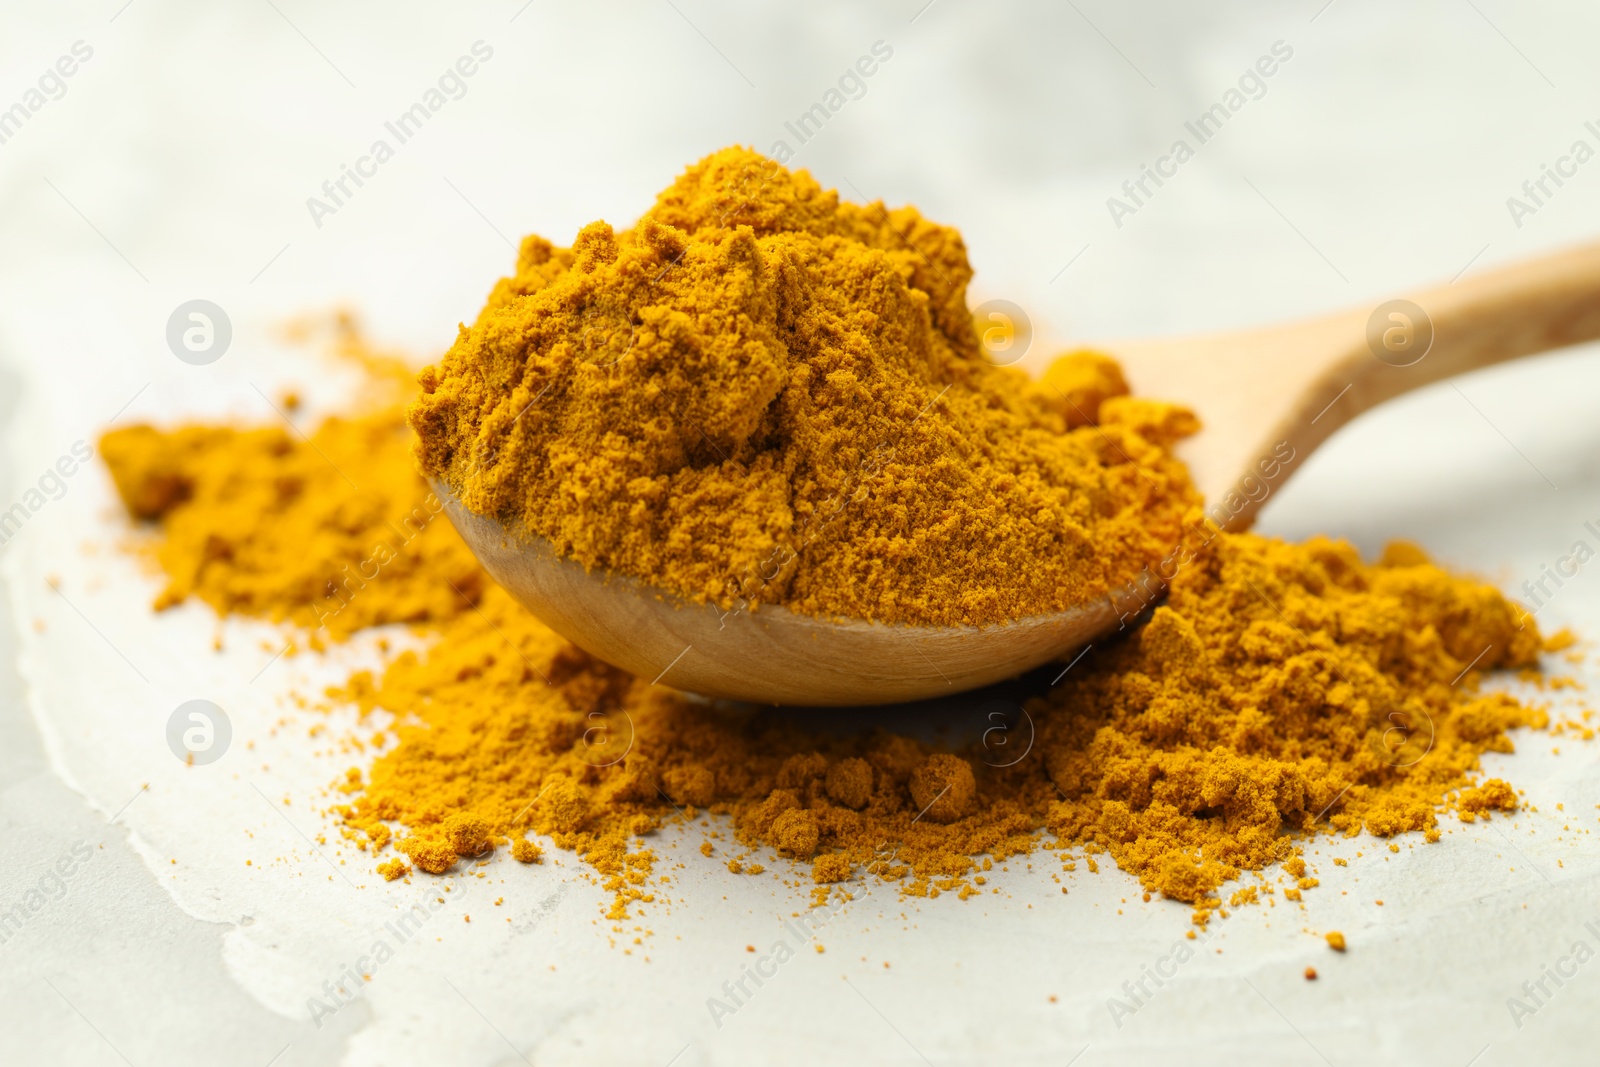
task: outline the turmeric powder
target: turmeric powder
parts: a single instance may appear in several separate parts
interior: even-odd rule
[[[438,509],[413,492],[418,482],[408,460],[409,437],[399,419],[330,418],[303,441],[282,427],[188,426],[166,434],[141,424],[109,432],[101,440],[102,453],[124,502],[135,519],[161,519],[164,536],[157,550],[168,583],[156,603],[158,610],[196,595],[221,613],[259,615],[339,639],[363,628],[386,623],[439,621],[473,607],[487,578]],[[401,512],[394,505],[410,496],[412,505]]]
[[[395,542],[396,558],[350,602],[349,620],[409,619],[434,639],[425,650],[396,653],[380,672],[356,672],[331,698],[396,713],[398,741],[339,787],[353,797],[333,810],[345,833],[380,858],[392,845],[420,871],[436,873],[494,846],[536,863],[535,834],[585,859],[613,893],[612,916],[653,900],[653,830],[705,808],[729,819],[739,844],[808,865],[820,887],[860,878],[889,881],[912,896],[983,892],[993,864],[1041,846],[1109,854],[1149,890],[1195,905],[1203,921],[1226,881],[1288,859],[1290,900],[1313,880],[1297,850],[1312,834],[1428,832],[1457,801],[1465,819],[1515,808],[1515,795],[1500,781],[1472,785],[1482,751],[1511,751],[1510,729],[1546,726],[1546,714],[1506,694],[1479,691],[1480,672],[1534,666],[1541,645],[1535,627],[1491,587],[1441,572],[1413,547],[1367,566],[1347,544],[1317,539],[1299,546],[1249,534],[1217,534],[1176,576],[1165,600],[1132,634],[1090,653],[1006,726],[1027,755],[999,760],[982,741],[951,752],[893,732],[833,737],[753,709],[708,706],[599,662],[559,638],[483,577],[446,523]],[[309,438],[260,447],[259,432],[219,427],[115,430],[101,444],[130,512],[161,523],[160,559],[170,579],[220,610],[313,625],[323,586],[366,550],[364,538],[324,536],[333,516],[375,515],[368,532],[429,506],[428,486],[405,465],[398,409],[328,423]],[[283,507],[281,485],[314,484],[315,502]],[[265,581],[261,560],[292,561],[291,580]],[[753,873],[748,855],[711,861]],[[330,448],[342,435],[384,447]],[[407,864],[388,860],[382,873],[400,876]]]
[[[1055,681],[1030,679],[1034,695],[1004,727],[1023,754],[996,760],[985,741],[942,747],[887,730],[839,737],[754,708],[707,704],[629,675],[564,642],[485,578],[408,459],[402,410],[382,403],[299,434],[230,426],[134,427],[106,434],[101,449],[131,516],[160,526],[155,553],[168,581],[157,608],[196,595],[220,612],[266,617],[333,641],[378,623],[407,622],[430,640],[328,690],[328,699],[393,714],[397,742],[345,777],[332,816],[385,877],[442,872],[495,848],[538,863],[536,836],[580,856],[605,880],[614,919],[655,900],[653,833],[668,819],[691,825],[707,809],[735,836],[700,858],[756,875],[765,849],[808,868],[822,898],[856,878],[886,882],[913,896],[991,892],[995,864],[1045,847],[1095,871],[1104,853],[1151,892],[1190,904],[1199,923],[1222,905],[1224,883],[1279,864],[1283,898],[1296,902],[1320,884],[1303,848],[1318,833],[1439,836],[1440,815],[1483,818],[1518,807],[1505,781],[1476,781],[1483,751],[1511,752],[1511,730],[1549,725],[1544,711],[1479,684],[1485,671],[1536,669],[1542,646],[1534,623],[1490,586],[1440,570],[1415,546],[1398,545],[1369,565],[1346,543],[1317,538],[1302,545],[1201,527],[1161,601]],[[912,211],[842,205],[802,173],[766,172],[754,190],[726,192],[758,157],[720,152],[690,170],[632,232],[591,225],[569,251],[526,240],[518,267],[435,370],[410,413],[422,468],[481,513],[513,518],[586,563],[659,579],[686,596],[760,598],[804,611],[921,622],[992,622],[1079,601],[1135,572],[1185,536],[1194,493],[1168,446],[1194,425],[1183,410],[1130,397],[1113,361],[1078,352],[1034,381],[982,362],[965,313],[966,258],[958,236]],[[1248,885],[1230,894],[1237,906],[1271,895]]]
[[[196,595],[219,612],[260,616],[309,629],[311,645],[383,623],[440,621],[473,607],[488,581],[470,552],[442,517],[439,503],[414,492],[418,482],[407,457],[411,438],[397,414],[400,381],[410,377],[394,354],[374,351],[347,313],[291,323],[289,337],[305,342],[330,335],[330,355],[357,368],[368,383],[366,410],[326,420],[307,437],[293,427],[188,426],[165,434],[142,424],[108,432],[99,443],[121,499],[136,520],[160,519],[163,537],[156,551],[168,583],[154,605],[159,610]],[[365,591],[382,574],[382,588]]]
[[[1176,540],[1182,514],[1199,500],[1168,446],[1198,425],[1185,409],[1129,397],[1119,371],[1105,357],[1079,356],[1039,383],[985,361],[965,298],[971,271],[960,235],[911,209],[844,203],[809,177],[744,149],[725,149],[689,168],[633,229],[619,233],[602,221],[584,227],[569,250],[532,236],[523,242],[515,274],[497,283],[482,311],[439,362],[421,372],[422,395],[409,411],[423,473],[442,480],[472,511],[520,526],[585,565],[630,574],[697,601],[783,604],[804,613],[926,624],[987,624],[1071,608],[1126,584]]]

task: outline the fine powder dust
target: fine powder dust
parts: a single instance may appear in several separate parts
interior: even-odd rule
[[[501,847],[523,862],[538,862],[541,842],[580,855],[607,884],[614,920],[651,901],[661,882],[652,841],[665,820],[705,834],[705,862],[759,875],[774,854],[809,870],[822,899],[860,879],[884,880],[915,896],[990,892],[993,865],[1042,848],[1062,851],[1066,866],[1107,853],[1149,891],[1192,904],[1200,923],[1225,901],[1227,882],[1282,861],[1280,872],[1232,891],[1231,901],[1300,897],[1318,881],[1300,853],[1315,833],[1421,833],[1438,842],[1440,816],[1479,819],[1519,804],[1506,782],[1480,779],[1480,754],[1512,751],[1511,728],[1547,726],[1545,711],[1479,685],[1485,671],[1536,668],[1542,642],[1531,619],[1489,586],[1443,571],[1403,543],[1369,566],[1345,543],[1320,539],[1296,545],[1250,534],[1209,533],[1193,541],[1164,601],[1121,638],[1098,646],[1012,717],[1008,730],[1027,753],[1007,767],[981,744],[951,752],[885,729],[841,737],[802,729],[792,716],[703,702],[600,663],[545,628],[481,573],[412,464],[403,414],[397,405],[326,420],[306,438],[248,426],[129,427],[106,434],[100,446],[131,515],[160,527],[155,553],[168,581],[157,608],[195,595],[222,613],[267,617],[298,627],[311,648],[379,623],[406,623],[427,640],[424,650],[392,654],[383,670],[356,673],[327,698],[394,713],[395,741],[337,785],[343,799],[330,813],[387,878],[434,872]],[[703,811],[727,817],[701,830]]]

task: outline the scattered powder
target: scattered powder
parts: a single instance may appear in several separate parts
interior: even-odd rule
[[[1346,544],[1318,539],[1303,545],[1212,531],[1142,627],[1091,652],[1007,728],[1028,756],[1000,769],[981,745],[951,753],[886,729],[848,737],[809,732],[781,713],[699,702],[601,663],[557,637],[482,576],[446,521],[393,540],[394,559],[354,594],[338,617],[409,621],[432,639],[425,650],[396,653],[380,672],[356,672],[332,697],[395,714],[398,742],[338,786],[352,798],[334,810],[347,835],[379,854],[392,844],[419,870],[436,874],[498,845],[526,864],[540,858],[532,833],[584,858],[613,893],[612,916],[653,898],[654,832],[666,819],[691,823],[701,808],[730,817],[738,842],[808,864],[819,886],[861,878],[889,880],[914,897],[978,891],[991,864],[1047,846],[1110,854],[1149,890],[1196,905],[1203,921],[1225,881],[1287,859],[1296,882],[1284,896],[1315,884],[1295,850],[1312,834],[1429,830],[1451,806],[1474,819],[1515,808],[1515,795],[1499,780],[1471,784],[1482,751],[1511,751],[1510,728],[1545,725],[1545,713],[1480,686],[1480,671],[1535,665],[1540,645],[1533,623],[1489,586],[1442,572],[1411,549],[1369,566]],[[306,441],[285,436],[263,449],[259,430],[212,427],[114,430],[121,447],[102,447],[130,510],[161,525],[158,554],[168,576],[221,610],[313,624],[327,588],[383,540],[389,522],[438,507],[404,455],[402,414],[393,409],[328,422]],[[328,453],[359,490],[316,453],[342,439],[373,444]],[[320,536],[333,516],[351,516],[355,534]],[[310,500],[285,502],[280,486],[314,486]],[[734,873],[764,869],[747,858],[725,861]]]
[[[392,409],[375,417],[363,414],[326,419],[305,438],[288,427],[187,426],[167,433],[139,424],[105,433],[99,445],[123,501],[135,519],[160,519],[162,537],[155,550],[167,583],[154,605],[159,610],[196,595],[217,610],[290,622],[310,630],[313,642],[385,623],[438,621],[471,609],[489,580],[449,524],[416,493],[417,479],[408,458],[409,434]],[[393,360],[354,340],[352,322],[341,318],[337,353],[368,371],[371,399],[379,406],[398,404]],[[368,582],[382,585],[369,594]]]
[[[1369,567],[1348,544],[1316,538],[1297,546],[1255,535],[1217,535],[1173,581],[1168,598],[1140,630],[1075,667],[1076,679],[1031,705],[1045,765],[1059,795],[1046,820],[1055,834],[1100,844],[1150,888],[1182,900],[1201,902],[1224,880],[1281,859],[1306,890],[1305,864],[1292,854],[1299,835],[1319,829],[1384,835],[1431,829],[1440,808],[1452,806],[1483,751],[1510,751],[1509,728],[1548,725],[1548,715],[1505,694],[1479,692],[1477,671],[1535,665],[1542,645],[1530,619],[1491,587],[1440,571],[1410,546]],[[1494,780],[1459,795],[1464,816],[1516,807],[1509,788]]]
[[[402,860],[394,859],[377,864],[377,872],[387,881],[392,881],[401,878],[410,873],[410,869]]]
[[[656,577],[688,596],[771,600],[799,610],[918,621],[993,621],[1074,603],[1184,545],[1168,595],[1121,637],[1096,646],[1053,687],[1045,671],[1007,724],[1004,761],[978,743],[952,751],[884,728],[842,737],[803,728],[792,715],[692,699],[598,662],[544,627],[483,575],[410,460],[406,415],[385,398],[297,435],[275,427],[130,427],[105,434],[100,447],[130,515],[160,528],[152,549],[166,580],[157,608],[195,596],[222,612],[298,626],[312,649],[380,623],[409,623],[426,642],[334,687],[329,698],[393,714],[397,742],[342,780],[333,816],[389,879],[415,869],[435,874],[504,846],[523,864],[541,859],[532,834],[586,861],[610,891],[613,919],[655,899],[656,832],[667,821],[697,827],[703,810],[727,818],[742,854],[720,861],[733,873],[761,874],[764,848],[807,867],[824,903],[833,885],[871,878],[912,896],[983,894],[996,863],[1049,849],[1069,872],[1107,853],[1150,892],[1192,904],[1197,923],[1221,908],[1224,883],[1281,863],[1281,896],[1292,902],[1319,885],[1302,852],[1314,835],[1420,831],[1437,843],[1440,814],[1482,819],[1518,807],[1506,782],[1478,780],[1482,752],[1511,752],[1510,729],[1549,725],[1545,711],[1480,685],[1486,671],[1536,671],[1542,643],[1532,620],[1490,586],[1440,570],[1416,546],[1398,545],[1369,565],[1348,544],[1318,538],[1298,545],[1206,526],[1169,444],[1194,424],[1180,409],[1130,398],[1113,363],[1087,352],[1065,357],[1037,382],[982,361],[965,311],[966,259],[958,236],[912,211],[842,205],[802,173],[763,170],[757,189],[729,198],[726,187],[760,158],[725,151],[691,169],[632,232],[588,226],[569,252],[529,238],[517,269],[425,383],[411,414],[422,464],[482,513],[515,516],[583,562]],[[612,341],[585,332],[597,323],[630,330],[624,358],[601,359]],[[1235,906],[1277,897],[1266,881],[1231,893]],[[989,693],[969,697],[989,738]],[[842,493],[854,506],[817,518]]]

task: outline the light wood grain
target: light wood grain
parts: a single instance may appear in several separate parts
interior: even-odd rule
[[[1481,274],[1420,292],[1396,294],[1421,308],[1432,327],[1433,344],[1417,362],[1398,366],[1416,353],[1387,353],[1388,361],[1376,357],[1368,341],[1368,321],[1382,300],[1328,316],[1238,333],[1110,343],[1103,346],[1120,360],[1135,394],[1181,401],[1196,409],[1206,429],[1178,449],[1219,524],[1231,529],[1245,529],[1266,500],[1331,433],[1373,406],[1415,388],[1502,361],[1600,338],[1600,246],[1589,246]],[[1294,456],[1270,478],[1262,477],[1261,463],[1286,447]],[[1256,479],[1249,492],[1237,491],[1238,511],[1222,503],[1247,475]]]
[[[515,533],[463,507],[442,484],[434,483],[451,519],[491,576],[550,627],[588,651],[643,678],[706,695],[766,703],[826,706],[895,702],[962,691],[995,682],[1051,660],[1063,650],[1083,645],[1083,633],[1098,634],[1116,628],[1117,618],[1108,599],[1073,612],[1034,618],[999,627],[918,628],[850,620],[824,620],[766,604],[757,610],[730,612],[709,604],[693,604],[630,578],[586,570],[573,560],[560,558],[546,539]]]
[[[1179,448],[1219,525],[1244,529],[1267,499],[1329,435],[1360,412],[1411,389],[1490,364],[1600,337],[1600,250],[1599,246],[1578,249],[1402,297],[1419,309],[1378,323],[1394,347],[1369,341],[1369,325],[1380,302],[1312,320],[1226,335],[1116,343],[1103,346],[1122,361],[1136,393],[1186,403],[1198,412],[1206,428]],[[1149,587],[1083,605],[1072,611],[987,627],[917,627],[805,616],[772,606],[730,613],[711,605],[691,604],[635,579],[593,572],[557,555],[548,542],[470,512],[436,483],[451,519],[491,575],[549,626],[589,652],[646,679],[705,695],[774,704],[863,705],[918,699],[976,688],[1070,656],[1126,624],[1130,609],[1150,600]],[[1432,331],[1425,352],[1416,339]]]

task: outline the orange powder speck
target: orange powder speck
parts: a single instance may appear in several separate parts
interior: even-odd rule
[[[1565,651],[1577,643],[1577,636],[1569,629],[1563,628],[1547,638],[1544,643],[1544,650],[1553,653]]]

